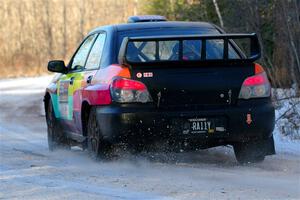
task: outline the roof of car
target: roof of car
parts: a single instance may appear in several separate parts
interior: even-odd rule
[[[90,34],[101,30],[110,29],[114,28],[118,31],[136,30],[140,29],[144,29],[163,28],[197,28],[212,29],[216,28],[212,24],[205,22],[189,22],[171,21],[167,21],[165,22],[146,22],[130,23],[124,24],[110,25],[98,27],[91,31]]]

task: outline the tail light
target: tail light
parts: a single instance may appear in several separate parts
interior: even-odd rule
[[[114,101],[121,103],[129,103],[138,102],[143,103],[152,102],[152,99],[150,95],[146,86],[141,82],[129,79],[123,78],[118,78],[114,79],[111,85],[111,94]]]
[[[271,87],[267,77],[266,73],[260,64],[255,64],[255,75],[247,78],[244,81],[241,88],[239,96],[239,99],[247,99],[254,98],[269,97],[271,94]]]

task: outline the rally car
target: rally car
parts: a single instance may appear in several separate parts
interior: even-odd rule
[[[67,65],[61,59],[48,62],[48,70],[57,73],[45,92],[44,101],[48,131],[48,139],[49,149],[53,150],[59,147],[68,147],[75,144],[81,144],[83,148],[87,148],[90,155],[95,158],[105,155],[109,155],[113,146],[117,144],[126,144],[137,149],[142,149],[146,146],[158,142],[163,145],[178,147],[182,150],[194,150],[222,145],[232,145],[238,162],[243,163],[264,161],[265,156],[275,154],[272,131],[274,127],[274,108],[271,101],[271,87],[266,73],[261,65],[255,62],[261,57],[260,46],[256,34],[228,34],[214,24],[202,22],[179,22],[167,21],[163,16],[134,16],[129,18],[128,23],[98,27],[90,32],[82,42]]]

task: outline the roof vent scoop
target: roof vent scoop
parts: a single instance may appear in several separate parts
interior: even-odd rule
[[[164,16],[156,15],[141,15],[139,16],[133,16],[129,17],[127,22],[130,23],[146,22],[156,22],[167,21],[167,20]]]

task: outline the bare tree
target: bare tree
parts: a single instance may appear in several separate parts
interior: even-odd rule
[[[299,14],[300,0],[271,0],[267,1],[251,0],[238,0],[234,1],[220,0],[167,0],[163,1],[157,0],[119,0],[115,1],[99,0],[0,0],[0,42],[1,46],[0,57],[0,76],[7,76],[26,75],[32,73],[46,72],[45,65],[49,59],[55,58],[60,59],[66,59],[73,53],[85,34],[93,28],[100,25],[125,22],[128,16],[138,14],[142,9],[146,13],[166,15],[171,20],[198,20],[217,21],[222,27],[226,26],[226,31],[233,32],[246,32],[253,31],[257,33],[262,44],[263,56],[260,61],[270,75],[274,87],[290,87],[293,83],[300,87],[300,23]],[[152,4],[153,9],[148,11],[144,9]],[[16,65],[20,72],[16,73]]]
[[[134,0],[133,14],[133,15],[137,15],[138,13],[138,4],[139,4],[138,0]]]
[[[45,29],[44,29],[46,32],[46,36],[48,43],[48,49],[47,47],[48,53],[48,55],[51,59],[53,56],[53,45],[52,34],[52,30],[51,26],[52,26],[50,18],[51,15],[50,10],[50,0],[45,0],[45,5],[44,3],[45,9],[45,16],[46,20],[44,21],[44,25],[43,23]]]
[[[62,55],[65,60],[67,53],[67,7],[66,0],[63,0],[63,43],[62,45],[63,51]]]
[[[222,16],[218,5],[217,0],[213,0],[213,5],[214,3],[215,10],[219,19],[220,26],[223,28],[224,26],[224,24]]]
[[[290,17],[288,16],[287,11],[286,2],[281,1],[281,5],[283,12],[284,15],[287,33],[289,39],[290,45],[290,50],[294,55],[294,57],[296,61],[296,66],[299,72],[300,72],[300,65],[299,56],[299,52],[297,52],[296,47],[294,41],[293,35],[291,31],[290,23],[288,18]],[[297,85],[295,88],[299,89],[297,88],[299,87],[297,81],[295,74],[295,69],[292,65],[290,69],[291,71],[291,76],[293,80],[293,83]],[[299,26],[298,28],[300,28]]]
[[[86,7],[85,9],[86,3],[86,1],[82,1],[80,0],[79,3],[79,14],[80,18],[79,33],[79,41],[83,39],[85,32],[85,21],[86,23],[85,19]]]

